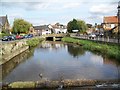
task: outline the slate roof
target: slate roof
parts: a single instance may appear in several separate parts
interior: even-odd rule
[[[43,30],[49,29],[48,25],[43,25],[41,26],[34,26],[32,27],[36,30],[42,30],[45,29]]]
[[[104,21],[102,22],[106,23],[115,24],[113,23],[118,23],[118,17],[116,16],[106,16],[108,17],[104,17]]]

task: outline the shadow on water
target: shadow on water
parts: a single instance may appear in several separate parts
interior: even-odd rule
[[[28,61],[28,57],[29,59],[32,55],[33,56],[34,49],[31,48],[29,51],[29,49],[18,55],[13,58],[1,66],[2,68],[2,79],[4,79],[4,77],[5,77],[13,70],[21,63],[24,63],[27,59]]]

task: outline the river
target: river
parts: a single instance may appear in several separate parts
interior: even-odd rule
[[[54,80],[58,80],[62,77],[64,79],[91,79],[95,80],[95,79],[99,80],[103,80],[120,79],[120,64],[114,60],[109,59],[98,53],[93,52],[85,50],[80,46],[75,44],[71,44],[60,42],[54,42],[50,41],[52,42],[44,42],[35,48],[36,49],[28,50],[12,59],[8,62],[2,66],[2,71],[3,79],[2,77],[3,82],[25,81],[35,81],[40,80],[40,74],[42,74],[42,77],[47,79]]]

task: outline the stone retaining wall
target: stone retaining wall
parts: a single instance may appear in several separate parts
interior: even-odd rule
[[[0,51],[1,56],[0,54],[0,65],[3,64],[11,59],[17,55],[28,49],[29,47],[26,42],[25,40],[21,40],[19,41],[15,41],[7,42],[3,42],[0,46],[1,50]]]

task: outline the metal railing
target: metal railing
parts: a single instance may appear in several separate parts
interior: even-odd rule
[[[74,34],[72,34],[69,36],[80,39],[84,39],[94,41],[105,42],[112,43],[116,43],[117,44],[118,43],[118,39],[116,38],[104,37],[105,36],[101,37],[99,36],[95,37],[91,37],[91,38],[87,35],[81,35],[77,36]],[[119,41],[119,43],[120,43],[120,42]]]

